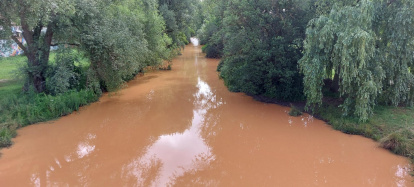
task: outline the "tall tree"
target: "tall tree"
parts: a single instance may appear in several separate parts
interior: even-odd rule
[[[231,91],[240,91],[252,95],[258,95],[279,100],[298,100],[303,99],[302,88],[302,78],[297,68],[297,62],[302,56],[302,42],[305,36],[305,27],[309,18],[301,3],[297,1],[289,0],[274,1],[268,0],[244,0],[242,1],[229,1],[225,16],[223,28],[224,36],[224,54],[222,61],[221,75],[224,79],[225,83]]]
[[[26,84],[33,86],[37,92],[43,92],[45,88],[45,71],[49,60],[50,48],[55,33],[58,29],[60,23],[65,22],[68,16],[73,15],[75,11],[75,6],[72,0],[51,0],[47,1],[35,0],[2,0],[0,3],[0,25],[2,28],[0,31],[2,36],[7,36],[14,40],[23,51],[27,58],[28,59],[27,80]],[[28,44],[24,45],[10,29],[13,24],[22,26],[23,36]]]
[[[223,38],[224,40],[224,32],[223,27],[224,13],[227,8],[228,0],[224,0],[220,1],[216,0],[206,0],[202,2],[202,6],[204,21],[200,28],[197,32],[197,35],[200,40],[200,44],[205,45],[202,51],[206,53],[206,57],[211,58],[219,58],[223,56],[224,43]]]
[[[341,96],[346,99],[342,106],[345,115],[351,114],[357,116],[362,120],[366,120],[373,112],[373,108],[377,103],[378,96],[385,94],[391,98],[391,102],[396,105],[402,101],[413,102],[413,75],[409,68],[413,66],[413,45],[414,37],[413,2],[404,0],[388,1],[384,0],[380,1],[363,0],[344,4],[335,4],[328,15],[323,15],[310,21],[306,32],[305,55],[300,61],[300,68],[304,75],[304,90],[309,106],[322,103],[322,92],[323,80],[332,77],[333,72],[338,78]]]
[[[195,30],[201,25],[202,19],[200,16],[200,0],[159,0],[159,7],[160,13],[163,17],[166,23],[167,33],[173,40],[173,44],[175,44],[175,47],[181,47],[188,44],[189,38],[195,35]]]
[[[100,83],[99,89],[108,90],[115,90],[126,80],[130,78],[148,65],[154,65],[169,57],[170,52],[167,47],[171,40],[165,33],[165,23],[158,10],[158,0],[122,0],[118,1],[110,0],[101,1],[95,0],[36,0],[22,1],[5,0],[0,2],[0,25],[4,29],[0,30],[1,36],[11,37],[23,50],[28,59],[27,80],[26,87],[33,86],[37,92],[45,92],[46,72],[49,62],[50,46],[65,44],[76,46],[85,53],[91,62],[89,77]],[[9,29],[13,23],[22,26],[23,36],[28,43],[24,46]]]

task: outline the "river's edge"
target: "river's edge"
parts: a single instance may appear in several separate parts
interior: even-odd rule
[[[383,126],[393,127],[397,125],[384,122],[381,118],[386,118],[389,116],[382,116],[383,113],[391,113],[397,118],[406,119],[405,114],[414,112],[414,108],[384,107],[376,110],[374,116],[366,122],[360,122],[358,119],[341,115],[342,111],[339,107],[338,102],[334,99],[323,101],[322,106],[314,111],[307,110],[305,109],[306,101],[289,102],[279,101],[262,96],[245,94],[260,102],[279,105],[289,107],[294,106],[300,110],[311,115],[315,118],[323,121],[334,129],[350,135],[357,135],[372,139],[378,143],[380,147],[390,151],[391,153],[408,158],[414,165],[414,140],[409,137],[402,132],[407,129],[400,128],[394,131],[388,131],[384,130]],[[402,110],[405,112],[398,113],[394,113],[393,110]],[[389,145],[390,143],[396,142],[395,145]],[[382,122],[378,125],[378,120]],[[414,117],[410,120],[414,121]],[[381,111],[386,109],[386,112]],[[405,117],[399,117],[398,115],[403,116]],[[414,173],[412,173],[413,177]]]
[[[380,146],[398,155],[404,156],[408,158],[413,162],[414,160],[414,147],[413,140],[408,137],[404,137],[403,133],[395,135],[401,128],[393,131],[384,131],[382,126],[395,126],[395,124],[384,123],[379,125],[376,121],[370,121],[363,123],[361,123],[356,119],[348,117],[343,117],[340,109],[335,102],[324,102],[323,110],[319,110],[314,112],[309,111],[305,111],[306,101],[294,102],[283,102],[261,96],[249,95],[251,97],[256,101],[290,107],[290,105],[293,105],[301,110],[313,115],[315,118],[323,121],[330,125],[335,129],[347,134],[358,135],[372,139],[379,142]],[[44,120],[37,120],[36,122],[24,125],[14,124],[3,125],[8,128],[0,128],[0,149],[9,147],[13,145],[12,139],[17,136],[17,130],[27,126],[36,124],[38,123],[52,121],[64,116],[68,115],[79,110],[80,107],[83,107],[97,102],[109,92],[104,92],[106,93],[96,98],[91,97],[82,102],[78,103],[71,111],[64,111],[61,115],[48,118]],[[402,141],[401,145],[386,146],[386,144],[395,140],[389,138],[402,138]],[[406,109],[410,112],[414,111],[413,109]],[[78,94],[81,92],[77,92],[74,94]],[[392,109],[386,109],[389,110],[392,112]],[[1,142],[8,142],[2,144]]]
[[[32,116],[27,116],[23,119],[21,116],[14,119],[14,113],[0,115],[0,118],[6,119],[6,121],[0,124],[0,151],[3,149],[12,147],[14,143],[13,140],[18,134],[18,130],[28,126],[34,125],[47,122],[54,121],[78,111],[91,104],[99,102],[102,98],[112,93],[116,93],[124,88],[122,85],[119,89],[111,92],[105,91],[101,93],[96,93],[90,89],[76,91],[75,89],[68,92],[54,96],[51,95],[30,93],[26,94],[21,93],[15,94],[9,94],[7,99],[0,101],[1,107],[13,105],[19,112],[26,111]],[[147,73],[161,71],[166,71],[171,70],[171,64],[169,62],[164,68],[164,64],[158,67],[146,69],[146,73],[139,73],[132,79],[125,82],[124,85]],[[2,83],[7,83],[14,80],[10,80]],[[54,111],[49,111],[51,107]],[[2,153],[0,152],[0,157],[0,159]]]

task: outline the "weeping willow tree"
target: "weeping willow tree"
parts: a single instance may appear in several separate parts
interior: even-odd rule
[[[367,0],[363,0],[344,4],[334,4],[329,14],[320,16],[310,21],[306,33],[306,39],[304,43],[304,55],[299,62],[300,69],[304,76],[304,92],[307,98],[307,107],[321,104],[323,96],[322,91],[325,79],[336,77],[332,80],[338,82],[340,95],[345,100],[341,106],[345,115],[355,115],[363,121],[372,115],[374,106],[378,103],[380,98],[387,103],[395,105],[403,103],[412,105],[414,98],[413,90],[414,82],[413,68],[414,34],[414,15],[413,2],[406,0],[375,1]]]

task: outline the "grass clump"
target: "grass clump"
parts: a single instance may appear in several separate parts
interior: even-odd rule
[[[302,115],[302,113],[297,107],[292,104],[291,103],[291,108],[289,112],[289,115],[292,116],[296,117]]]
[[[81,91],[72,90],[68,92],[56,95],[37,94],[33,92],[25,93],[13,94],[0,99],[0,147],[11,146],[11,139],[16,136],[15,130],[21,127],[36,123],[55,119],[59,117],[67,115],[75,111],[79,110],[80,107],[98,100],[99,95],[90,90],[79,90]]]
[[[89,90],[83,90],[79,91],[70,91],[66,93],[56,95],[36,94],[35,93],[11,95],[8,97],[0,100],[0,123],[16,123],[21,126],[25,126],[31,124],[43,121],[54,119],[71,113],[71,112],[79,110],[79,106],[80,107],[97,100],[98,96]]]
[[[12,143],[11,139],[15,137],[16,135],[16,133],[15,129],[12,129],[5,127],[1,128],[0,129],[0,147],[6,147],[12,145]]]
[[[413,160],[414,152],[414,143],[413,138],[414,136],[413,129],[404,129],[397,132],[392,133],[381,139],[380,142],[381,147],[382,147],[391,151],[396,154],[401,155],[412,158]]]

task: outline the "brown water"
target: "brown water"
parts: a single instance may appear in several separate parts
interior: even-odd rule
[[[385,150],[378,148],[378,144],[371,140],[358,136],[347,135],[334,130],[323,122],[307,115],[300,117],[290,117],[287,113],[289,108],[271,104],[260,103],[241,93],[230,93],[219,79],[216,71],[218,61],[204,58],[199,47],[187,46],[182,55],[173,61],[173,70],[146,74],[129,83],[127,88],[112,96],[104,95],[99,102],[83,108],[78,112],[53,122],[37,124],[19,130],[15,143],[11,148],[0,150],[3,154],[0,160],[0,186],[150,186],[347,186],[413,186],[412,179],[408,173],[409,162],[405,158],[394,155]]]

